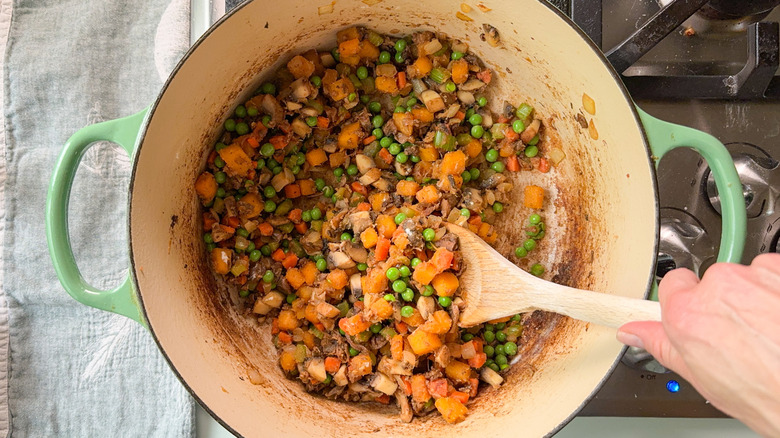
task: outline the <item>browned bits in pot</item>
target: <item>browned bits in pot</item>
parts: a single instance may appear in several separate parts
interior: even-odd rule
[[[491,25],[487,24],[483,24],[483,28],[485,32],[481,37],[489,44],[494,47],[498,46],[500,41],[500,37],[497,29]]]
[[[487,12],[492,10],[492,9],[488,7],[481,3],[480,3],[476,6],[483,12]]]
[[[456,17],[464,21],[473,21],[473,19],[460,11],[459,11],[457,12],[456,13]]]
[[[595,140],[598,140],[599,136],[593,119],[591,119],[588,124],[588,129],[590,137]]]
[[[463,13],[467,13],[471,12],[472,8],[467,4],[465,3],[461,3],[460,8]]]

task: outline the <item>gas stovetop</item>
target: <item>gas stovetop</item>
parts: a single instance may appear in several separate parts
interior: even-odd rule
[[[780,252],[780,78],[778,74],[778,26],[780,7],[773,9],[780,1],[720,1],[682,0],[672,1],[570,0],[559,7],[570,14],[603,49],[614,66],[621,72],[632,96],[642,108],[657,117],[708,132],[722,141],[733,156],[743,187],[747,209],[747,237],[742,263],[749,263],[759,253]],[[691,149],[678,149],[664,157],[658,167],[661,214],[660,244],[657,271],[658,279],[675,267],[686,267],[701,275],[717,258],[721,230],[720,201],[706,162]],[[644,351],[631,348],[610,378],[579,415],[592,416],[719,417],[726,416],[710,405],[686,382],[674,373],[669,372]]]
[[[749,263],[759,253],[780,252],[780,165],[780,77],[778,73],[778,22],[780,18],[780,0],[634,0],[549,0],[572,18],[607,54],[610,61],[620,71],[633,98],[643,109],[657,117],[708,132],[721,140],[733,155],[744,189],[748,215],[746,244],[742,263]],[[658,169],[661,210],[661,239],[657,272],[659,280],[668,271],[677,267],[688,267],[700,275],[716,260],[721,230],[719,200],[706,164],[700,156],[688,149],[676,149],[663,158]],[[668,371],[644,351],[632,348],[628,351],[604,386],[579,414],[585,416],[659,417],[724,417],[679,376]],[[210,9],[205,16],[193,16],[193,26],[208,26],[242,1],[238,0],[209,0]]]

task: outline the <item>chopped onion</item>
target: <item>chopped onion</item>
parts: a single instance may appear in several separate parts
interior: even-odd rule
[[[393,395],[398,386],[396,382],[383,373],[377,371],[371,385],[374,389],[387,395]],[[324,368],[324,361],[323,366]]]
[[[369,156],[362,154],[357,154],[355,157],[355,161],[359,171],[361,174],[365,174],[367,172],[371,169],[376,167],[374,159]]]
[[[264,315],[268,314],[272,309],[272,307],[267,304],[266,304],[263,300],[259,299],[255,301],[253,308],[253,313]]]
[[[564,151],[557,147],[553,147],[548,151],[547,156],[550,160],[552,164],[557,166],[561,162],[562,162],[565,157]]]
[[[435,38],[423,45],[422,49],[425,54],[433,54],[437,52],[442,49],[442,45],[438,39],[436,38]]]
[[[322,382],[326,380],[328,376],[327,375],[323,358],[314,358],[309,361],[307,367],[307,371],[309,375],[317,381]]]
[[[501,375],[496,372],[492,369],[488,367],[483,367],[480,374],[481,379],[485,382],[489,384],[494,387],[498,387],[504,380]]]
[[[447,108],[447,110],[442,113],[438,115],[438,117],[443,118],[449,118],[453,117],[457,114],[461,107],[461,105],[456,103],[454,103]]]
[[[452,50],[457,52],[466,53],[468,50],[468,44],[460,41],[456,41],[458,42],[453,43],[451,49],[452,47]],[[469,11],[465,11],[463,12],[467,12]]]
[[[247,373],[248,378],[250,382],[254,385],[258,385],[262,383],[264,381],[263,380],[260,374],[256,369],[252,368],[250,368]]]
[[[478,79],[470,79],[465,83],[459,86],[460,91],[474,91],[481,88],[485,86],[485,83]]]
[[[284,170],[272,178],[271,183],[276,192],[280,192],[284,187],[291,183],[295,181],[295,176],[291,170],[285,167]]]
[[[375,70],[377,76],[392,77],[396,75],[397,71],[396,67],[393,64],[388,63],[384,64],[381,64],[377,66]]]
[[[291,128],[293,132],[302,138],[306,138],[312,131],[312,128],[305,123],[302,118],[298,117],[298,118],[294,119],[291,124]]]
[[[267,294],[262,298],[262,302],[267,305],[273,308],[277,308],[281,306],[285,298],[280,292],[272,291]]]
[[[373,184],[381,178],[381,170],[375,167],[368,170],[364,175],[359,178],[360,183],[365,186]]]

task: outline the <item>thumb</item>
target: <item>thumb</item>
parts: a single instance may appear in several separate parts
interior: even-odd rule
[[[633,321],[625,324],[618,329],[617,336],[617,340],[627,345],[644,349],[650,353],[656,360],[666,367],[676,371],[682,375],[687,368],[677,351],[672,345],[661,323],[652,321]]]

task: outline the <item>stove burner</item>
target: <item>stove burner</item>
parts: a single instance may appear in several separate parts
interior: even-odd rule
[[[621,359],[621,362],[632,368],[660,374],[671,372],[655,359],[646,350],[634,347],[629,347],[624,355]]]
[[[771,10],[780,4],[779,0],[753,0],[749,1],[729,0],[710,0],[699,12],[714,19],[736,19],[750,17],[759,17],[756,22],[762,19],[771,12]]]
[[[660,239],[658,261],[656,269],[656,275],[658,282],[667,272],[680,267],[688,268],[700,276],[714,261],[717,254],[715,246],[703,225],[692,215],[684,211],[674,208],[661,208]]]
[[[748,219],[758,218],[762,215],[772,216],[778,213],[777,208],[780,204],[780,163],[772,158],[757,146],[745,143],[730,143],[726,145],[734,158],[734,163],[742,183],[747,211]],[[708,171],[706,186],[707,196],[714,209],[720,214],[720,201],[713,175]]]

